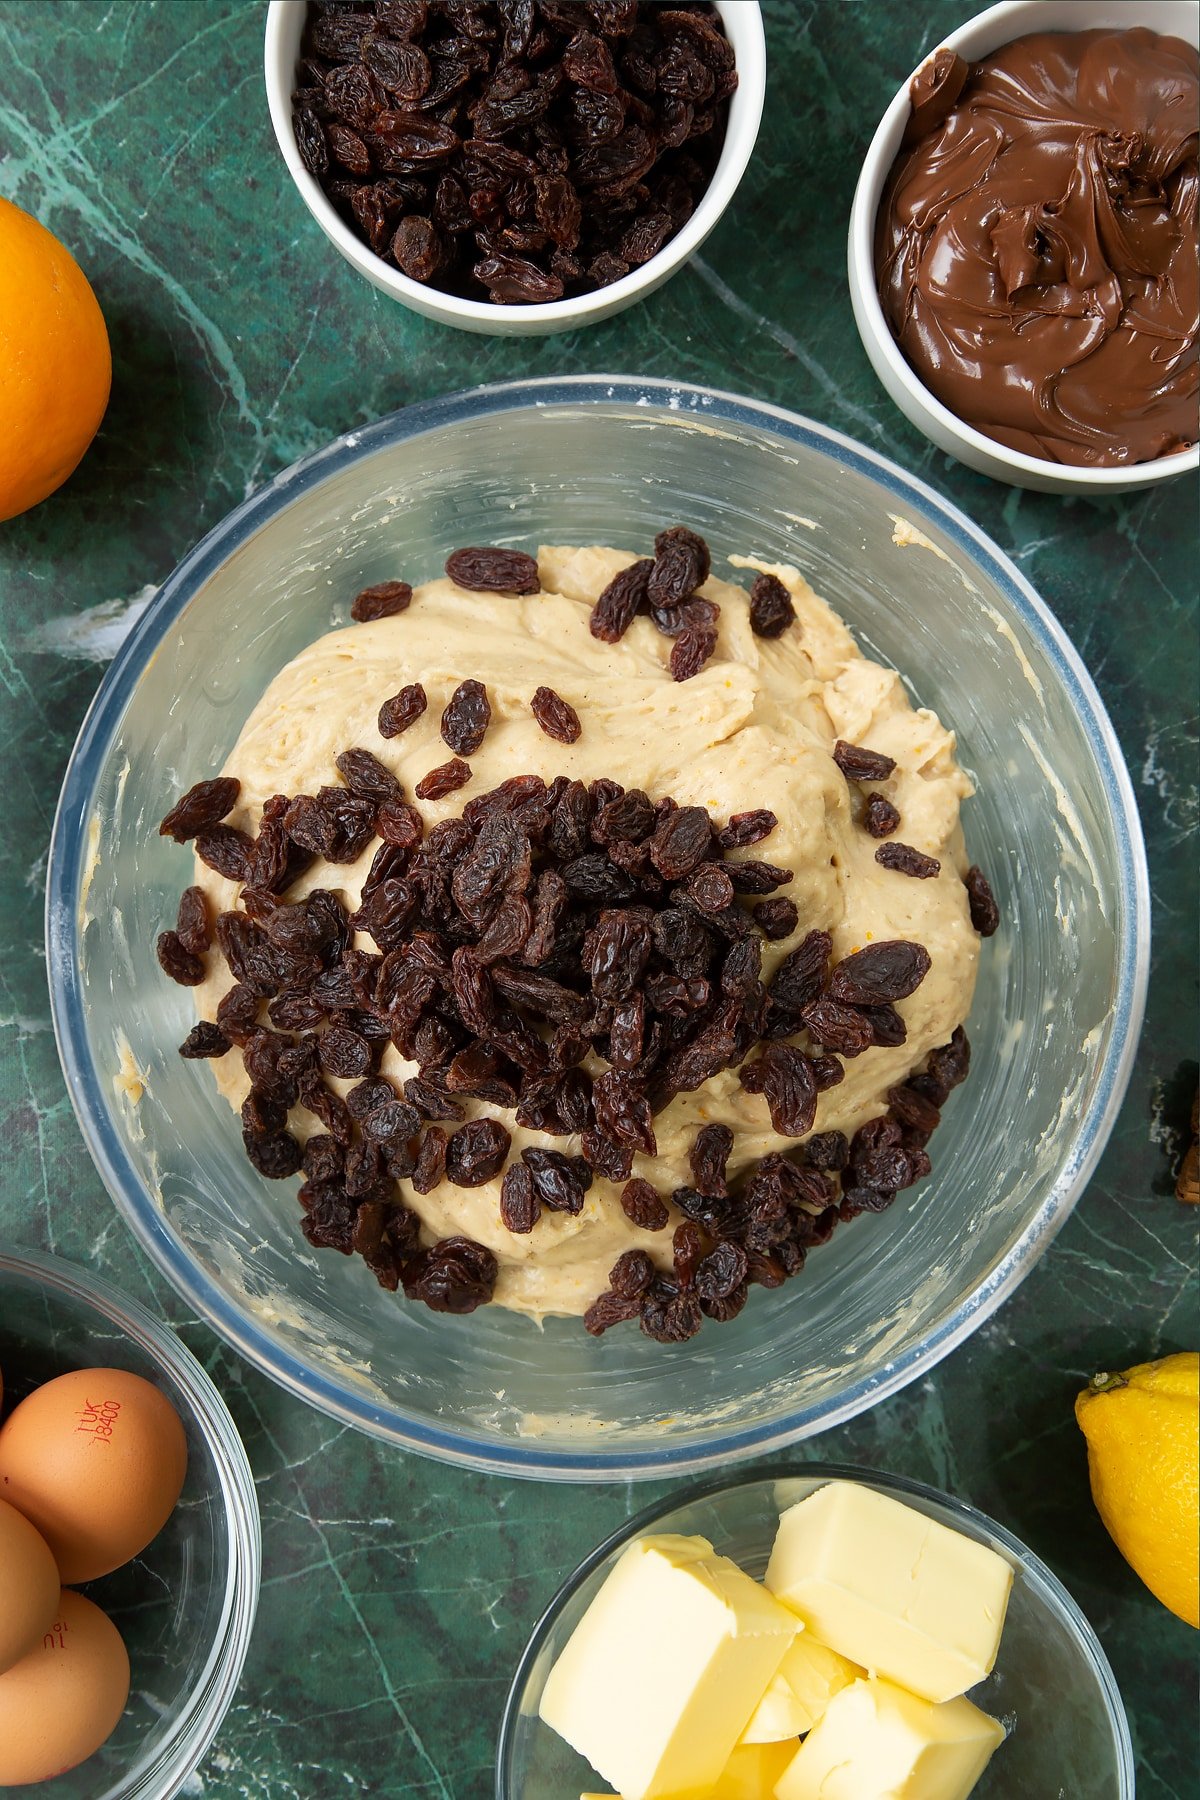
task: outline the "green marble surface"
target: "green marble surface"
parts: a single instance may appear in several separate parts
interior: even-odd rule
[[[78,723],[122,634],[182,553],[252,487],[337,433],[415,399],[512,375],[611,370],[710,382],[810,413],[892,456],[963,506],[1017,562],[1072,631],[1114,716],[1142,808],[1154,890],[1155,939],[1148,1019],[1128,1096],[1099,1172],[1055,1246],[1004,1309],[932,1376],[853,1423],[775,1460],[836,1457],[904,1472],[949,1488],[990,1511],[1046,1557],[1089,1614],[1112,1661],[1130,1713],[1143,1800],[1175,1800],[1193,1790],[1196,1635],[1158,1607],[1120,1560],[1091,1509],[1071,1396],[1089,1372],[1197,1344],[1196,1212],[1175,1202],[1172,1175],[1195,1082],[1196,572],[1195,491],[1187,485],[1111,501],[1067,500],[1009,490],[956,466],[912,431],[875,382],[853,328],[844,276],[843,235],[858,163],[879,112],[904,74],[962,15],[944,0],[913,10],[870,0],[767,0],[770,86],[762,138],[737,199],[700,258],[642,306],[583,334],[527,341],[468,337],[416,318],[375,292],[329,249],[289,184],[271,138],[260,73],[263,7],[240,0],[0,0],[0,192],[31,210],[71,245],[94,283],[113,334],[115,392],[97,444],[70,485],[31,515],[0,528],[0,719],[6,779],[0,830],[0,1139],[5,1163],[0,1235],[92,1265],[173,1321],[224,1390],[258,1475],[266,1563],[258,1626],[240,1691],[222,1732],[186,1792],[213,1800],[301,1800],[361,1793],[481,1800],[492,1792],[494,1731],[511,1672],[532,1623],[562,1577],[594,1542],[666,1485],[569,1490],[481,1478],[390,1452],[317,1416],[247,1368],[181,1307],[118,1221],[79,1138],[56,1058],[45,987],[42,923],[46,847],[57,789]]]

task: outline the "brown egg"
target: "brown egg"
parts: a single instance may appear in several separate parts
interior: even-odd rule
[[[8,1503],[0,1499],[0,1674],[29,1653],[53,1621],[59,1600],[60,1578],[52,1553],[32,1524]]]
[[[119,1631],[98,1607],[81,1595],[63,1589],[57,1614],[38,1646],[0,1677],[0,1787],[43,1781],[71,1769],[94,1753],[110,1737],[124,1710],[130,1686],[130,1664]]]
[[[42,1385],[20,1403],[0,1429],[0,1494],[36,1526],[54,1554],[63,1583],[86,1582],[112,1571],[139,1553],[162,1528],[178,1500],[186,1471],[186,1439],[178,1414],[160,1391],[143,1378],[121,1370],[95,1369],[70,1372]]]

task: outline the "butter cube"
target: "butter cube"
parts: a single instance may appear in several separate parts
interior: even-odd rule
[[[741,1738],[742,1745],[764,1745],[797,1738],[809,1728],[806,1710],[783,1675],[778,1673],[770,1683],[744,1731]]]
[[[705,1790],[702,1800],[774,1800],[775,1783],[794,1756],[798,1744],[794,1740],[786,1743],[738,1746],[733,1752],[730,1760],[712,1788]],[[584,1793],[579,1800],[615,1800],[612,1796]]]
[[[853,1482],[832,1482],[783,1513],[765,1578],[766,1586],[798,1614],[814,1637],[845,1657],[931,1701],[951,1700],[985,1677],[994,1665],[1012,1582],[1012,1567],[997,1553],[892,1498]]]
[[[705,1538],[662,1535],[644,1538],[628,1546],[580,1621],[550,1673],[540,1702],[540,1717],[570,1743],[625,1800],[706,1800],[728,1763],[738,1739],[798,1628],[794,1616],[728,1558],[717,1555]]]
[[[1001,1726],[963,1697],[934,1705],[884,1680],[860,1680],[836,1695],[775,1786],[776,1800],[966,1800],[1005,1733]]]
[[[774,1800],[775,1784],[793,1759],[798,1742],[794,1739],[783,1743],[742,1744],[734,1750],[726,1767],[706,1800]]]
[[[815,1639],[806,1629],[798,1635],[782,1660],[777,1680],[784,1680],[791,1689],[800,1709],[801,1722],[797,1728],[797,1735],[804,1735],[819,1721],[834,1696],[865,1674],[864,1669]]]

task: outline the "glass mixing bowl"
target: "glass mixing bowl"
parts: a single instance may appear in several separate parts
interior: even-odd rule
[[[1134,1764],[1128,1727],[1113,1673],[1087,1620],[1051,1571],[1010,1533],[964,1502],[914,1481],[847,1466],[808,1464],[795,1474],[701,1487],[641,1513],[591,1553],[563,1586],[535,1628],[512,1683],[501,1728],[496,1765],[496,1800],[573,1800],[597,1781],[588,1764],[537,1717],[541,1695],[553,1663],[626,1544],[649,1532],[703,1535],[757,1579],[764,1575],[780,1512],[834,1478],[861,1482],[990,1547],[1013,1565],[1014,1582],[996,1666],[988,1679],[970,1691],[970,1700],[1005,1724],[1009,1734],[973,1792],[972,1800],[1053,1800],[1133,1800]]]
[[[914,1379],[987,1318],[1035,1262],[1078,1198],[1118,1112],[1141,1020],[1148,959],[1148,883],[1134,799],[1114,734],[1083,665],[1045,605],[989,539],[927,487],[842,436],[778,410],[709,391],[615,377],[498,386],[416,406],[349,435],[279,476],[211,532],[163,585],[114,661],[78,738],[55,821],[48,880],[48,952],[55,1023],[67,1081],[88,1145],[119,1208],[161,1269],[217,1331],[285,1387],[337,1417],[407,1447],[477,1467],[572,1480],[716,1467],[837,1423]],[[452,546],[596,541],[640,548],[672,520],[698,528],[722,558],[740,551],[795,562],[879,658],[902,671],[916,696],[953,725],[979,790],[964,816],[971,853],[991,874],[1006,924],[985,949],[971,1024],[975,1068],[937,1135],[935,1174],[813,1255],[803,1275],[682,1348],[661,1346],[628,1329],[590,1340],[576,1320],[534,1323],[494,1307],[452,1319],[384,1293],[357,1262],[305,1246],[292,1192],[256,1176],[210,1073],[175,1054],[190,1024],[190,997],[161,976],[153,946],[188,876],[188,861],[156,829],[178,791],[219,769],[265,684],[300,649],[346,616],[358,588],[400,571],[414,580],[437,573]]]
[[[120,1367],[149,1379],[174,1404],[186,1431],[189,1464],[180,1501],[164,1529],[132,1563],[83,1589],[114,1620],[129,1650],[132,1680],[128,1707],[106,1746],[76,1769],[37,1786],[39,1800],[169,1800],[183,1788],[216,1735],[242,1673],[258,1600],[261,1559],[259,1513],[252,1473],[233,1421],[209,1377],[175,1336],[137,1305],[89,1272],[51,1257],[0,1246],[0,1365],[4,1378],[5,1413],[37,1385],[75,1368]]]

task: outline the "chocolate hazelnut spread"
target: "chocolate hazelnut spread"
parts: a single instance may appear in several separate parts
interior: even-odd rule
[[[881,305],[901,350],[921,380],[957,417],[1011,449],[1069,465],[1141,464],[1197,442],[1200,281],[1197,258],[1197,150],[1200,58],[1180,40],[1138,29],[1026,35],[972,66],[950,50],[939,51],[912,79],[909,129],[884,191],[876,224],[875,257]]]

